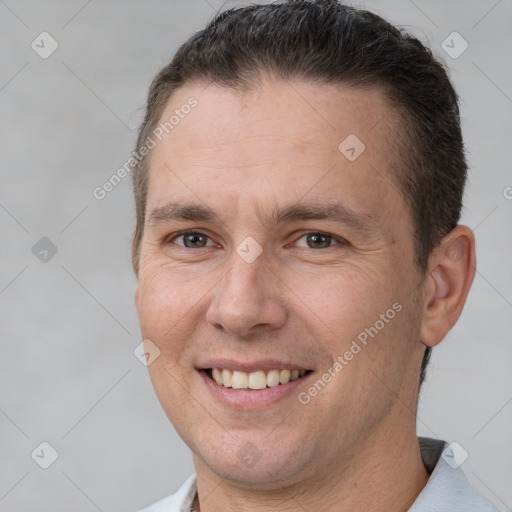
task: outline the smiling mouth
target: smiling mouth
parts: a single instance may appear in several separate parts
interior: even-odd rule
[[[249,373],[241,371],[218,368],[210,368],[204,370],[207,376],[219,385],[227,388],[245,390],[260,390],[285,384],[302,378],[306,375],[312,372],[312,370],[300,369],[302,370],[274,369],[267,371],[260,370]]]

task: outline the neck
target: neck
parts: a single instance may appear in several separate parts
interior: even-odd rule
[[[234,512],[250,510],[256,512],[289,512],[299,509],[332,512],[343,510],[374,512],[385,510],[396,512],[407,511],[427,483],[429,476],[422,459],[414,427],[406,436],[403,430],[397,431],[383,428],[373,434],[345,460],[335,468],[331,467],[290,484],[270,490],[232,484],[228,478],[222,479],[215,475],[194,455],[194,461],[196,468],[199,503],[196,498],[193,509],[199,512],[213,512],[221,510],[225,512]]]

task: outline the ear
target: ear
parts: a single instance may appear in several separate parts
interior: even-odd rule
[[[423,344],[432,347],[440,343],[459,318],[464,305],[476,272],[475,238],[472,230],[468,226],[457,225],[442,241],[439,247],[434,250],[429,259],[429,270],[424,287],[424,306],[420,338]]]
[[[135,305],[137,309],[138,310],[139,310],[140,298],[140,289],[139,282],[137,282],[134,299]]]

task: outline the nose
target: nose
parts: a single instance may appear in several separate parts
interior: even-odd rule
[[[287,314],[284,297],[285,291],[283,284],[274,272],[267,266],[263,254],[251,263],[245,261],[235,253],[231,259],[229,270],[215,287],[212,300],[208,308],[206,318],[208,322],[218,330],[237,338],[244,339],[259,337],[271,331],[281,328],[286,322]]]

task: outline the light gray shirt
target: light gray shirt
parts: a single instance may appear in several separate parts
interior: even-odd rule
[[[428,482],[413,504],[409,509],[409,512],[500,512],[471,486],[459,465],[454,459],[454,455],[448,444],[444,441],[420,437],[419,442],[423,461],[430,474]],[[196,484],[196,474],[189,476],[176,493],[165,498],[151,505],[140,512],[190,512],[197,489]]]

